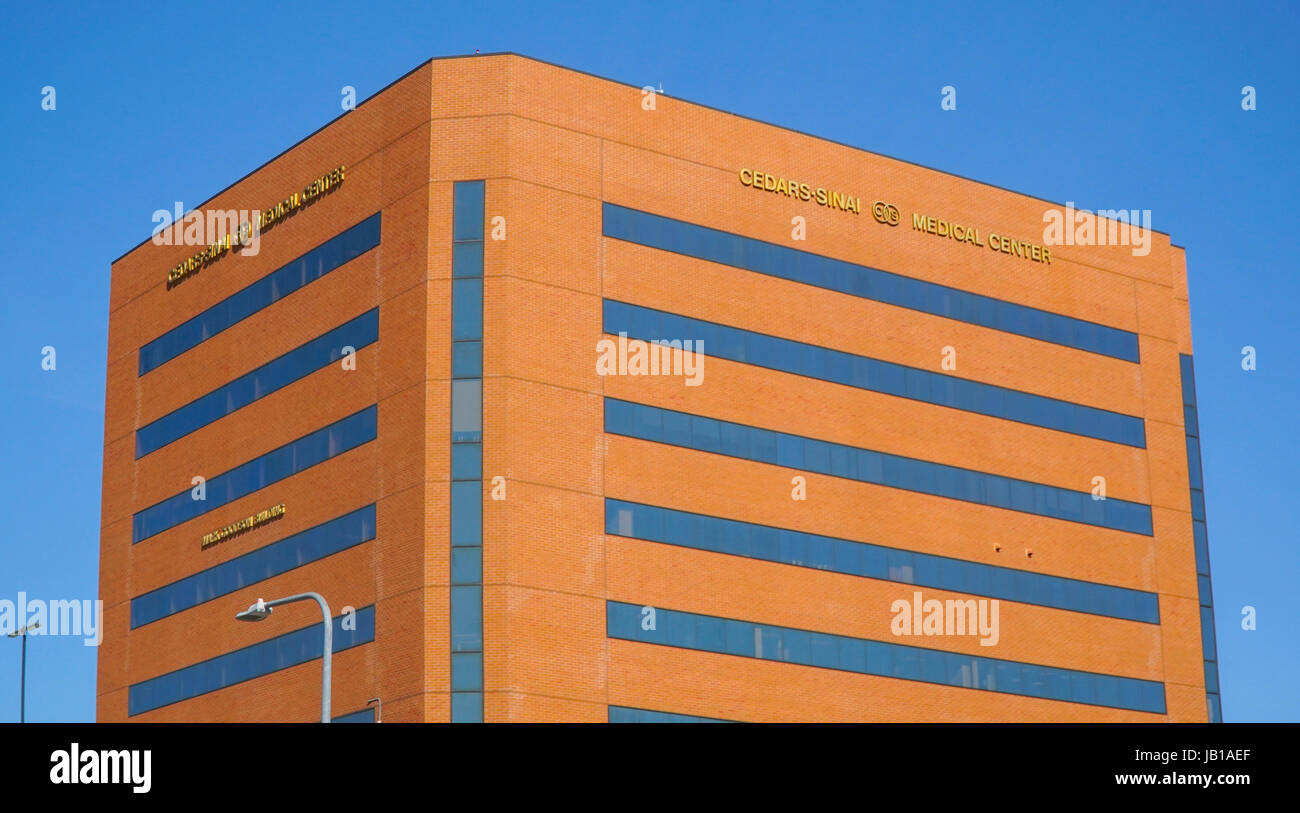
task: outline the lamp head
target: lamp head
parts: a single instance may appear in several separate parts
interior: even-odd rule
[[[273,608],[267,606],[264,600],[260,598],[245,611],[236,614],[235,618],[242,621],[253,622],[264,620],[271,614]]]

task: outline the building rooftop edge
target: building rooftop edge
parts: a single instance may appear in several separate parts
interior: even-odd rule
[[[427,65],[443,60],[509,56],[524,59],[631,88],[640,89],[637,85],[513,51],[502,51],[478,54],[460,54],[432,57],[416,65],[364,99],[351,111],[345,111],[296,141],[202,201],[197,207],[186,212],[195,211],[263,169],[268,165],[404,79]],[[1060,207],[1065,204],[1042,197],[906,159],[896,157],[851,144],[698,102],[683,97],[671,96],[675,100],[763,125],[773,127],[867,154],[899,162]],[[152,233],[111,261],[110,267],[152,240]],[[1150,228],[1153,233],[1171,237],[1170,233]],[[1170,239],[1171,247],[1184,248],[1173,243]]]

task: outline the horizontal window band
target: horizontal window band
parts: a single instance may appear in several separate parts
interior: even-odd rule
[[[196,697],[320,658],[323,653],[323,632],[321,619],[305,627],[132,685],[128,689],[128,716],[133,716]],[[372,605],[357,610],[354,615],[338,615],[333,620],[333,652],[337,653],[373,641],[375,633],[374,609]],[[344,628],[343,622],[349,619],[349,628]]]
[[[893,273],[653,214],[605,202],[603,206],[603,236],[856,296],[1135,363],[1139,361],[1139,347],[1136,333]]]
[[[607,710],[609,723],[729,723],[734,721],[722,719],[628,707],[614,705],[610,705]]]
[[[377,432],[377,405],[373,405],[207,480],[201,485],[183,491],[133,515],[133,544],[207,513],[375,439]],[[194,491],[202,487],[205,499],[194,499]]]
[[[1091,494],[962,468],[669,410],[605,397],[605,432],[920,493],[1150,536],[1152,533],[1150,506],[1113,498],[1093,499]]]
[[[380,244],[381,226],[381,213],[376,213],[219,302],[141,347],[138,362],[138,375],[142,376],[245,319],[376,247]]]
[[[136,460],[147,455],[341,359],[345,348],[351,347],[354,352],[378,341],[379,310],[375,308],[325,333],[138,429],[136,433]]]
[[[328,557],[375,538],[375,504],[371,504],[207,569],[133,598],[130,605],[131,629],[137,628],[305,565]]]
[[[1068,702],[1161,714],[1166,712],[1164,683],[1153,681],[1060,668],[758,623],[607,600],[607,634],[609,638],[876,676]],[[652,609],[654,624],[646,623]]]
[[[1159,597],[1154,593],[854,541],[613,499],[605,498],[607,534],[742,557],[1070,611],[1153,624],[1159,624]]]
[[[608,299],[603,304],[604,332],[613,335],[624,333],[631,339],[702,341],[705,355],[909,399],[1145,449],[1145,432],[1142,418],[849,353]]]

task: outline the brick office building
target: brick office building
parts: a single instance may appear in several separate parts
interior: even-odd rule
[[[257,599],[318,590],[335,612],[334,715],[369,720],[377,697],[385,720],[1200,721],[1219,716],[1184,251],[1150,230],[1148,251],[1047,240],[1044,217],[1056,204],[511,54],[428,61],[198,207],[206,233],[183,219],[168,246],[146,241],[112,264],[100,584],[107,614],[99,661],[100,720],[314,720],[319,705],[319,609],[289,604],[255,626],[232,617]],[[679,367],[644,367],[642,339],[703,341],[700,356],[655,347]],[[997,608],[995,636],[951,627],[976,605]],[[240,252],[248,221],[261,222],[256,254]],[[949,623],[930,629],[932,600]]]

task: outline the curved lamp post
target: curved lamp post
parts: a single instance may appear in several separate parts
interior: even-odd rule
[[[323,632],[324,636],[323,657],[321,715],[321,723],[331,722],[331,679],[332,657],[332,616],[327,602],[320,594],[313,592],[306,592],[266,602],[260,598],[246,610],[235,615],[236,620],[252,622],[261,621],[270,616],[273,607],[298,601],[315,600],[323,613]]]

